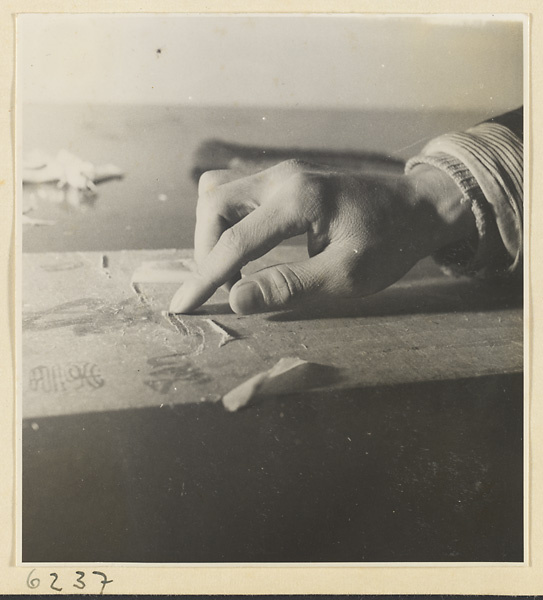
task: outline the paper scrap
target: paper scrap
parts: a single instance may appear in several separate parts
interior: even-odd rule
[[[271,369],[257,374],[244,382],[223,396],[222,400],[224,406],[228,411],[233,412],[244,406],[260,391],[262,391],[263,386],[280,376],[302,366],[311,364],[297,357],[284,357],[279,360]]]
[[[23,213],[22,218],[22,225],[41,226],[50,226],[55,225],[56,221],[51,220],[37,219],[30,217]]]
[[[56,182],[59,187],[68,186],[75,189],[95,191],[95,184],[106,180],[119,178],[123,176],[122,171],[116,166],[109,164],[97,166],[88,161],[83,160],[66,150],[60,150],[55,157],[35,150],[23,159],[23,183],[31,183],[35,184]]]
[[[209,323],[212,328],[221,335],[221,339],[219,343],[219,348],[231,341],[238,339],[238,338],[228,331],[221,325],[213,319],[205,319],[205,321]]]
[[[195,272],[195,266],[192,260],[179,259],[177,260],[151,261],[145,261],[133,272],[131,283],[182,283]]]

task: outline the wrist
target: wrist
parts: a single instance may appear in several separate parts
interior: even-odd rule
[[[418,164],[412,168],[406,176],[409,186],[412,191],[414,202],[418,209],[419,216],[428,233],[428,254],[432,254],[442,248],[463,240],[477,238],[477,229],[475,219],[469,203],[464,201],[462,191],[450,175],[438,168],[427,164]]]

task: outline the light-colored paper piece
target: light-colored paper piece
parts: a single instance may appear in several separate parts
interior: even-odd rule
[[[50,226],[55,225],[56,221],[51,220],[37,219],[30,217],[23,213],[22,218],[22,225],[39,226]]]
[[[212,319],[205,319],[205,321],[209,323],[212,329],[221,335],[221,339],[219,343],[219,348],[227,344],[229,342],[238,339],[228,331],[221,325]]]
[[[130,283],[182,283],[194,273],[192,269],[191,261],[181,259],[179,260],[151,261],[143,262],[134,272]]]
[[[236,411],[247,404],[259,391],[262,391],[263,386],[277,377],[309,363],[297,357],[284,357],[279,360],[271,369],[257,374],[230,391],[222,398],[223,404],[226,409],[231,412]]]
[[[84,160],[65,150],[61,150],[54,157],[39,151],[34,151],[23,159],[23,183],[31,183],[35,184],[56,182],[59,187],[67,186],[79,190],[89,190],[94,191],[96,184],[109,179],[122,177],[123,173],[119,168],[114,165],[109,164],[97,166],[90,162]]]

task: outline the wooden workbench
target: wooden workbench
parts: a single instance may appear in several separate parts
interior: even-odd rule
[[[31,417],[176,404],[214,402],[244,380],[276,363],[281,357],[296,356],[318,365],[286,378],[279,390],[286,392],[328,392],[339,389],[358,389],[376,386],[473,377],[522,371],[522,312],[514,292],[492,288],[473,281],[452,279],[441,274],[428,260],[392,288],[367,299],[345,301],[262,316],[237,316],[228,307],[226,292],[220,291],[196,314],[173,319],[163,315],[176,288],[175,284],[140,284],[137,294],[130,282],[133,271],[145,261],[182,260],[191,268],[190,251],[143,251],[30,254],[24,255],[23,366],[24,416]],[[285,245],[249,268],[302,258],[305,249]],[[235,339],[220,347],[221,336],[209,319],[229,330]]]

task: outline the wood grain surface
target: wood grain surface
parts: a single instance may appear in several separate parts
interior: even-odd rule
[[[276,383],[275,394],[355,389],[418,382],[446,380],[520,372],[523,364],[522,309],[518,291],[442,275],[429,259],[420,264],[400,282],[385,291],[365,299],[337,301],[285,312],[254,316],[237,316],[229,309],[226,292],[220,290],[195,315],[163,316],[176,286],[171,284],[139,284],[135,291],[130,282],[133,271],[145,261],[191,259],[189,250],[25,254],[23,258],[23,337],[22,384],[24,417],[32,417],[218,401],[224,394],[258,372],[271,368],[281,357],[296,356],[313,364]],[[302,258],[304,248],[283,246],[248,267],[253,271],[265,265]],[[210,318],[236,338],[221,346],[222,334],[209,322]]]

